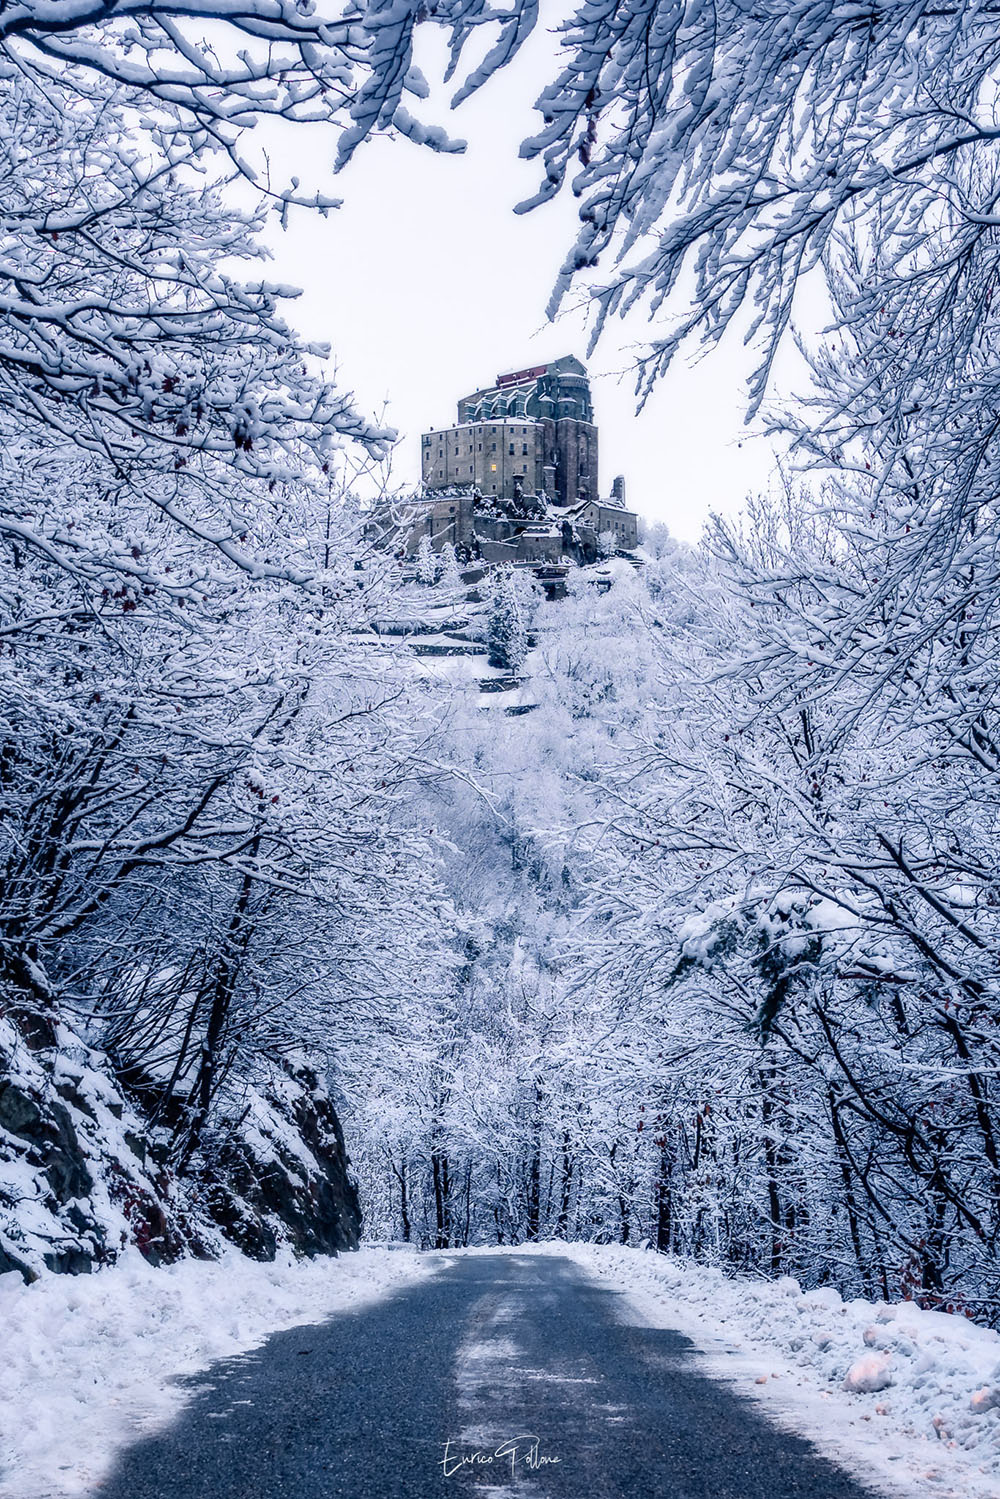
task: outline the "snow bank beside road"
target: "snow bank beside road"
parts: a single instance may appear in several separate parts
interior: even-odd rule
[[[638,1322],[681,1331],[701,1349],[705,1371],[766,1404],[771,1416],[813,1441],[827,1456],[852,1470],[860,1480],[906,1499],[995,1499],[1000,1492],[1000,1335],[958,1316],[925,1311],[910,1303],[845,1302],[831,1287],[803,1293],[795,1280],[766,1282],[727,1278],[719,1271],[620,1246],[539,1245],[542,1251],[567,1255],[607,1286],[625,1292]]]
[[[440,1258],[371,1248],[333,1258],[254,1263],[234,1251],[217,1264],[188,1260],[154,1270],[134,1250],[114,1267],[92,1275],[45,1277],[28,1287],[13,1273],[0,1277],[0,1326],[3,1330],[3,1357],[0,1361],[0,1499],[71,1499],[88,1493],[121,1448],[169,1421],[188,1398],[174,1378],[204,1370],[211,1362],[254,1348],[272,1333],[362,1306],[431,1274],[441,1265]]]

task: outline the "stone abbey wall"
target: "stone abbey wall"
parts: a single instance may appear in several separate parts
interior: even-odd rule
[[[492,386],[459,399],[457,424],[421,435],[421,475],[425,490],[470,484],[491,497],[512,498],[518,493],[543,494],[564,508],[580,499],[598,501],[598,435],[585,366],[569,357],[546,365],[498,377]]]

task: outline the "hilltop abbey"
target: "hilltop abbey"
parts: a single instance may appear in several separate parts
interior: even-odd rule
[[[498,376],[494,384],[459,399],[456,425],[421,435],[422,496],[410,508],[407,550],[413,552],[424,535],[437,550],[449,540],[466,555],[488,561],[557,562],[568,556],[586,562],[609,550],[628,551],[637,544],[636,515],[625,508],[624,479],[616,478],[610,499],[598,498],[598,436],[586,368],[571,355],[552,362]]]

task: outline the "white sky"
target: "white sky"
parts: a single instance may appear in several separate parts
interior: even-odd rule
[[[571,353],[587,361],[600,433],[601,493],[607,493],[617,472],[626,475],[628,505],[652,521],[665,521],[676,535],[694,540],[709,510],[733,511],[749,492],[765,488],[774,469],[774,451],[765,439],[750,437],[743,424],[745,380],[753,361],[734,336],[696,362],[678,363],[637,418],[628,349],[643,338],[643,321],[612,325],[589,360],[582,314],[572,312],[549,324],[544,310],[556,273],[575,232],[575,205],[569,196],[521,217],[512,206],[535,191],[540,164],[518,160],[518,145],[539,123],[530,106],[553,71],[553,39],[541,31],[527,51],[454,114],[447,109],[447,93],[410,107],[422,120],[434,120],[470,143],[465,155],[440,155],[402,140],[370,142],[335,180],[328,168],[332,144],[322,135],[293,131],[283,164],[309,184],[344,197],[344,207],[325,219],[302,211],[293,215],[287,232],[275,227],[268,237],[275,255],[272,276],[303,287],[303,296],[286,309],[291,321],[308,337],[331,343],[339,381],[367,412],[383,412],[402,438],[393,461],[393,481],[405,485],[419,480],[419,433],[454,422],[457,397],[492,381],[496,374]],[[433,85],[435,59],[420,59]]]

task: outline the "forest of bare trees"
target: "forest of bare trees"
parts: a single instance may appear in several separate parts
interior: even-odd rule
[[[346,478],[351,465],[384,460],[395,438],[327,378],[326,351],[295,333],[292,292],[264,277],[263,224],[333,207],[271,169],[267,130],[325,129],[342,165],[375,133],[402,136],[392,149],[454,151],[442,83],[420,72],[424,29],[447,29],[457,103],[510,65],[541,20],[533,2],[435,1],[23,0],[0,13],[0,967],[7,1078],[85,1038],[143,1118],[163,1172],[194,1183],[242,1124],[248,1092],[301,1051],[320,1056],[340,1100],[370,1233],[435,1246],[562,1237],[613,1239],[888,1299],[908,1295],[996,1322],[1000,1183],[997,836],[1000,813],[997,272],[1000,15],[991,3],[587,0],[555,30],[553,76],[523,134],[542,175],[533,206],[563,192],[579,200],[580,236],[553,256],[553,312],[572,287],[592,298],[595,336],[617,313],[646,309],[650,333],[633,372],[646,402],[680,350],[742,331],[758,357],[746,401],[786,443],[782,480],[686,548],[651,530],[642,569],[611,561],[605,592],[581,571],[564,602],[544,603],[495,578],[491,641],[525,680],[529,711],[508,717],[416,667],[406,645],[373,628],[387,609],[464,595],[453,557],[443,578],[405,583]],[[52,1180],[0,1188],[11,1245],[25,1244]],[[772,360],[797,335],[802,389],[773,395]],[[8,1110],[3,1151],[20,1158]]]

